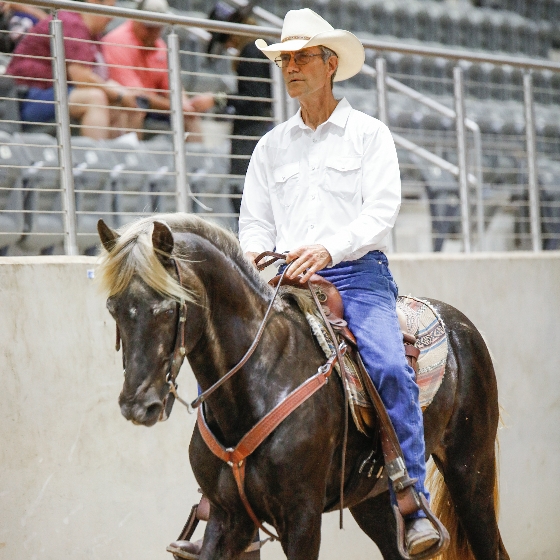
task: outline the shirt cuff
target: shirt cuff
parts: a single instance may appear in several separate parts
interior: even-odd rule
[[[351,252],[351,242],[347,234],[336,233],[338,234],[331,236],[320,242],[327,250],[330,253],[332,261],[329,267],[339,264],[344,258],[347,255]]]

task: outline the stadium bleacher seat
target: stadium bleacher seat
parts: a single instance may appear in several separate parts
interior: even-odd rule
[[[153,170],[155,165],[150,155],[140,150],[140,143],[129,134],[114,140],[100,142],[107,151],[112,151],[116,164],[110,174],[110,182],[113,193],[113,208],[115,212],[115,226],[119,227],[143,215],[151,212],[151,207],[147,177]]]
[[[72,154],[74,185],[75,190],[77,243],[80,253],[93,254],[98,243],[97,228],[97,220],[102,219],[111,227],[115,225],[112,213],[113,209],[113,196],[111,190],[110,174],[117,164],[112,152],[104,148],[102,144],[90,138],[84,137],[72,137]]]
[[[170,139],[162,136],[158,136],[148,141],[142,143],[142,149],[149,153],[154,165],[152,172],[147,178],[151,201],[151,211],[156,212],[177,212],[176,186],[174,148]]]
[[[6,255],[11,247],[20,239],[24,231],[22,179],[23,168],[27,163],[27,159],[21,147],[14,143],[14,139],[7,133],[0,131],[0,255]]]
[[[20,130],[21,126],[19,122],[19,111],[17,97],[17,87],[13,79],[7,76],[0,75],[0,130],[10,133],[16,132]]]
[[[25,190],[24,198],[25,220],[26,225],[23,243],[26,248],[35,250],[43,254],[51,254],[57,246],[61,247],[63,242],[63,222],[58,151],[57,141],[50,135],[43,133],[30,133],[22,132],[13,134],[14,140],[23,144],[28,156],[29,167],[25,170],[23,178]]]

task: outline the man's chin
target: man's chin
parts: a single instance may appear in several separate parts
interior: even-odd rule
[[[292,98],[296,98],[300,96],[304,93],[304,89],[302,83],[300,82],[293,82],[288,84],[287,85],[287,91],[288,95]]]

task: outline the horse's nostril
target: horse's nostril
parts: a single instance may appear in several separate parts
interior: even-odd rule
[[[161,403],[154,403],[150,405],[146,408],[146,410],[145,415],[147,419],[157,415],[158,417],[161,411],[162,407]]]

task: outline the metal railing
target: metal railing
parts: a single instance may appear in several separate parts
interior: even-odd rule
[[[539,194],[539,137],[536,130],[533,71],[560,72],[560,64],[554,62],[369,40],[362,40],[366,49],[375,51],[375,67],[365,64],[361,75],[373,81],[370,87],[361,87],[360,91],[377,97],[370,111],[391,126],[396,145],[425,163],[429,169],[437,169],[453,178],[445,187],[451,198],[439,196],[427,200],[422,191],[427,179],[407,181],[410,188],[403,204],[430,204],[432,223],[455,221],[455,233],[447,236],[459,240],[464,251],[484,249],[489,207],[500,206],[514,208],[520,224],[517,239],[530,239],[530,248],[537,252],[543,245],[543,202]],[[224,162],[250,157],[229,154],[226,148],[218,154],[202,147],[190,148],[185,142],[184,116],[182,106],[182,93],[189,78],[210,79],[217,76],[200,68],[183,70],[181,61],[209,57],[203,53],[181,49],[180,30],[195,30],[199,38],[209,31],[229,32],[238,35],[279,38],[279,28],[233,24],[170,14],[159,14],[66,0],[29,0],[27,4],[54,9],[64,9],[173,25],[167,39],[171,130],[162,132],[173,141],[169,152],[160,148],[155,152],[172,157],[173,165],[157,170],[133,170],[120,167],[98,170],[114,179],[133,172],[148,177],[158,173],[168,179],[166,192],[157,192],[157,196],[176,197],[175,210],[194,211],[224,219],[231,226],[235,213],[231,209],[210,213],[210,209],[203,201],[239,198],[239,194],[219,192],[198,192],[192,188],[201,175],[224,181],[243,178],[224,172],[223,164],[220,171],[192,169],[189,162],[199,157]],[[490,189],[484,177],[493,171],[482,159],[494,151],[475,119],[466,117],[469,82],[461,65],[464,61],[478,64],[487,63],[523,69],[524,147],[519,144],[520,134],[511,139],[510,151],[515,152],[516,162],[524,161],[518,173],[524,177],[515,185],[509,185],[517,198],[505,201],[498,196],[488,202]],[[74,182],[84,170],[73,161],[72,153],[78,149],[96,151],[95,146],[78,148],[73,144],[72,131],[79,126],[71,123],[66,81],[64,45],[60,20],[54,18],[50,24],[53,73],[55,80],[59,165],[48,168],[60,170],[61,210],[34,210],[40,214],[58,213],[63,216],[64,249],[68,255],[84,251],[84,243],[77,242],[81,234],[91,240],[92,233],[80,231],[79,218],[92,213],[76,207],[76,201],[84,192],[74,191]],[[453,96],[445,98],[427,95],[406,84],[406,77],[388,72],[386,55],[390,53],[438,58],[458,62],[448,80],[453,84]],[[416,134],[409,128],[401,129],[392,122],[391,110],[395,94],[455,122],[455,129],[435,134]],[[273,115],[268,121],[279,123],[295,112],[295,103],[286,95],[280,72],[273,64],[271,78]],[[90,194],[118,196],[143,194],[114,182],[101,190],[89,189]],[[132,217],[159,208],[147,205],[135,211],[116,208],[114,203],[97,215]],[[235,121],[236,115],[193,113],[193,117],[219,122]],[[150,155],[153,149],[149,146],[121,148],[115,143],[109,149],[136,151]],[[260,8],[255,14],[275,26],[279,24],[279,19]],[[26,183],[18,186],[23,196],[29,196],[35,187]],[[554,225],[559,203],[554,199],[545,203],[552,209]],[[221,139],[232,139],[231,134],[221,129],[214,134]],[[412,170],[419,165],[415,160],[401,165],[401,169]],[[438,215],[437,204],[452,210],[445,216]],[[399,223],[393,249],[399,248]],[[232,59],[228,55],[214,56],[218,61]],[[174,192],[169,192],[169,179],[174,180]],[[13,212],[8,208],[1,208],[0,214]],[[27,229],[26,235],[43,233]],[[547,236],[556,241],[556,230]],[[473,223],[477,234],[474,242],[472,235]],[[32,214],[33,210],[22,209],[22,213]],[[525,187],[528,201],[523,202]],[[264,117],[252,117],[256,120],[268,120]],[[145,133],[143,128],[131,132]],[[432,141],[432,136],[439,136],[439,140]]]

